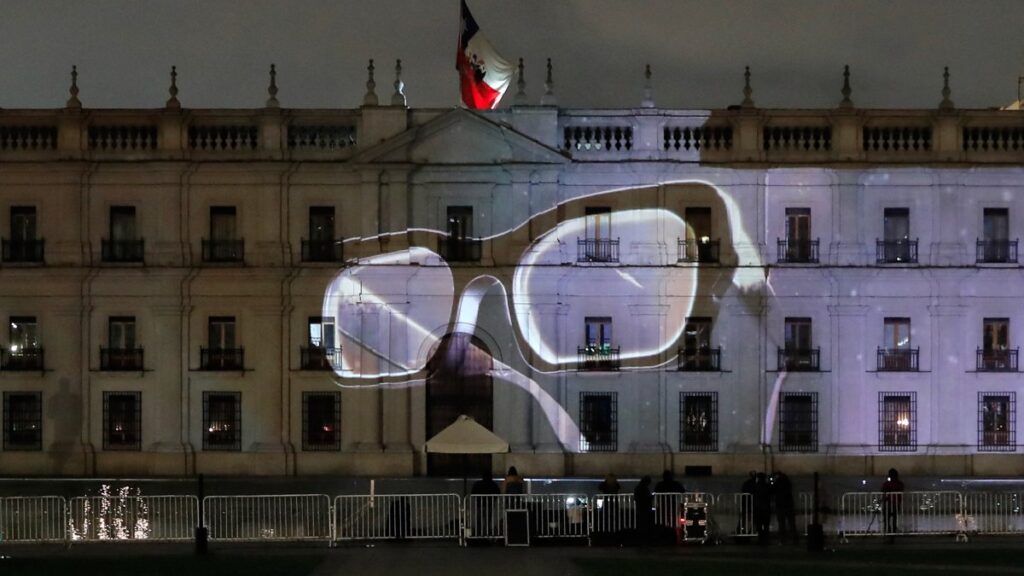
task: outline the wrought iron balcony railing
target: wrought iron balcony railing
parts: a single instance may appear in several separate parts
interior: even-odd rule
[[[716,239],[703,241],[699,240],[688,241],[684,239],[678,239],[678,262],[705,263],[720,263],[720,241]]]
[[[820,348],[778,348],[778,366],[779,370],[792,371],[820,371]]]
[[[777,239],[777,259],[779,263],[819,263],[819,239],[811,240],[795,240]]]
[[[128,263],[143,262],[144,258],[144,239],[132,240],[117,240],[103,239],[101,245],[101,257],[104,262],[117,262]]]
[[[45,366],[44,361],[44,349],[40,347],[34,348],[20,348],[14,351],[6,350],[0,356],[0,370],[9,371],[43,371]]]
[[[877,371],[919,371],[919,348],[883,348],[879,347],[877,350]]]
[[[438,254],[447,262],[477,262],[481,260],[482,241],[478,239],[468,238],[440,238],[438,246]]]
[[[977,351],[976,370],[980,372],[1018,372],[1018,349],[983,349],[979,348]]]
[[[716,372],[721,370],[721,348],[699,348],[695,349],[687,348],[679,348],[678,353],[678,370],[683,371],[712,371]]]
[[[593,238],[577,238],[577,262],[588,262],[615,263],[619,262],[619,239]]]
[[[912,264],[918,262],[918,239],[913,240],[876,240],[876,264]]]
[[[606,345],[588,345],[590,346],[578,347],[578,371],[617,371],[621,367],[620,360],[620,348]]]
[[[104,371],[139,371],[143,370],[144,364],[144,350],[141,348],[110,348],[100,347],[100,369]]]
[[[313,346],[301,346],[300,351],[301,370],[333,370],[336,366],[340,365],[340,348],[328,348]]]
[[[343,248],[342,241],[330,239],[324,240],[311,240],[301,239],[301,256],[303,262],[339,262],[343,260]]]
[[[244,348],[240,347],[236,348],[211,348],[201,347],[200,352],[200,366],[201,370],[219,371],[244,370]]]
[[[1018,263],[1018,240],[986,240],[978,239],[976,247],[976,263]]]
[[[214,240],[202,239],[202,257],[204,262],[213,263],[229,263],[234,262],[239,263],[244,261],[244,239],[230,240]]]
[[[13,240],[3,239],[0,243],[2,246],[2,260],[6,263],[44,263],[44,257],[45,239],[25,239]]]

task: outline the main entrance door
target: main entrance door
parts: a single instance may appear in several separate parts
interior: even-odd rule
[[[426,438],[430,438],[455,421],[459,415],[466,414],[488,429],[493,429],[493,392],[490,372],[493,366],[493,361],[489,350],[480,339],[469,334],[456,332],[445,336],[428,364],[428,377],[426,387]],[[463,462],[465,462],[465,473],[475,478],[485,469],[490,470],[491,455],[465,455],[427,454],[427,471],[431,476],[463,476]]]

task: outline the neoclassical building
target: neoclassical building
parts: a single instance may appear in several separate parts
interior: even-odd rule
[[[272,88],[266,108],[240,110],[184,109],[174,94],[162,109],[84,109],[74,88],[65,109],[0,111],[0,281],[2,426],[0,475],[425,475],[454,473],[460,459],[423,453],[424,441],[465,412],[510,442],[510,454],[471,458],[471,466],[516,466],[529,475],[649,474],[671,466],[679,472],[733,474],[769,466],[796,473],[873,474],[893,466],[914,474],[1019,475],[1015,399],[1024,389],[1018,351],[1024,336],[1024,271],[1018,258],[1018,238],[1024,230],[1024,112],[956,109],[946,90],[935,110],[857,109],[847,89],[835,110],[756,108],[748,86],[742,105],[712,110],[657,109],[648,94],[639,109],[591,110],[560,108],[549,91],[538,106],[521,95],[511,107],[481,113],[458,109],[408,109],[401,93],[378,99],[371,86],[359,109],[282,109]]]

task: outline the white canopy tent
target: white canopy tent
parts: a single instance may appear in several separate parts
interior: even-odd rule
[[[467,415],[460,415],[455,421],[426,442],[424,448],[426,453],[455,454],[487,454],[506,453],[510,450],[508,443]],[[466,492],[466,470],[463,462],[463,492]]]

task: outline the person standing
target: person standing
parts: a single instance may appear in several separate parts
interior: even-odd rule
[[[674,478],[674,473],[670,470],[665,470],[662,476],[662,480],[657,483],[654,488],[654,493],[684,493],[685,489],[683,485]]]
[[[902,502],[904,487],[904,483],[900,480],[898,471],[892,467],[888,472],[886,480],[883,483],[881,489],[882,493],[882,510],[884,522],[884,533],[891,536],[899,531],[899,517],[902,506]]]
[[[774,504],[780,538],[784,542],[789,540],[796,544],[799,538],[795,520],[795,505],[791,482],[787,475],[780,471],[776,471],[773,476],[772,483]]]
[[[645,544],[649,542],[653,525],[653,496],[651,490],[651,484],[652,480],[650,476],[644,476],[634,490],[634,498],[636,525],[637,532],[640,543]]]
[[[753,514],[755,527],[757,531],[759,544],[763,545],[768,544],[770,536],[771,506],[771,487],[768,482],[766,474],[762,472],[756,475],[753,496]]]
[[[502,493],[508,495],[522,495],[524,492],[524,481],[522,477],[515,466],[511,466],[508,470],[502,486]]]

